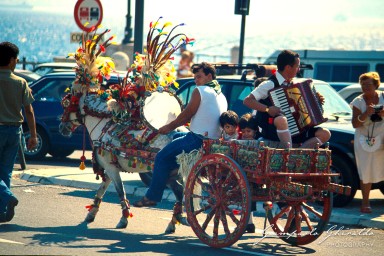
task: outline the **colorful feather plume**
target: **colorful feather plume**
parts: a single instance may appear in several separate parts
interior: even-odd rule
[[[104,78],[109,79],[111,72],[115,70],[115,65],[111,58],[107,57],[102,57],[101,54],[105,52],[107,47],[112,44],[113,36],[110,37],[102,43],[100,44],[102,38],[111,30],[107,29],[99,35],[96,34],[96,27],[92,27],[89,32],[84,32],[80,44],[80,46],[75,53],[69,54],[69,58],[72,55],[75,59],[77,64],[76,71],[76,77],[72,85],[72,89],[76,91],[97,91]]]
[[[134,65],[133,63],[130,69],[141,74],[141,81],[147,91],[155,91],[158,85],[165,87],[166,86],[174,83],[176,79],[176,70],[171,60],[173,60],[172,54],[178,50],[181,46],[190,44],[193,45],[194,39],[189,38],[183,33],[178,33],[174,34],[175,29],[186,24],[182,23],[171,28],[169,32],[165,31],[172,26],[172,23],[166,21],[161,27],[159,22],[162,17],[160,17],[155,23],[151,22],[148,34],[147,35],[147,46],[145,54],[135,53]]]

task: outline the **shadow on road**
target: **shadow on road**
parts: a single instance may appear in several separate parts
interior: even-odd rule
[[[194,252],[200,255],[214,255],[218,253],[221,255],[230,255],[233,251],[222,249],[216,249],[203,245],[197,237],[183,237],[171,235],[158,234],[160,235],[146,234],[124,233],[119,230],[96,228],[89,228],[85,222],[83,222],[75,226],[37,227],[31,227],[14,224],[8,224],[0,226],[0,230],[3,234],[8,231],[12,232],[16,231],[29,232],[33,234],[29,237],[32,241],[30,245],[36,245],[49,247],[58,246],[64,249],[72,250],[76,250],[77,253],[85,249],[92,251],[96,251],[99,253],[128,253],[152,253],[150,254],[163,253],[169,255],[179,255],[183,252]],[[243,243],[240,241],[239,247],[247,251],[258,253],[264,253],[274,255],[296,255],[313,254],[317,252],[311,248],[303,247],[296,247],[285,244],[278,243],[267,243],[263,242],[257,243]],[[185,253],[185,255],[192,255],[189,253]],[[244,237],[242,239],[250,240]]]

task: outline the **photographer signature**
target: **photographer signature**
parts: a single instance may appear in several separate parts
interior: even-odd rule
[[[343,226],[339,227],[336,225],[334,225],[324,232],[325,235],[324,238],[320,240],[318,244],[322,244],[325,241],[331,237],[342,236],[373,236],[372,228],[364,228],[361,230],[351,230],[347,229]],[[273,232],[274,224],[272,224],[264,229],[263,232],[264,236],[258,241],[253,244],[257,244],[262,241],[266,238],[279,238],[284,237],[288,239],[292,237],[301,237],[310,235],[311,236],[320,236],[322,233],[318,233],[316,228],[310,231],[302,231],[298,233],[296,229],[292,232]]]

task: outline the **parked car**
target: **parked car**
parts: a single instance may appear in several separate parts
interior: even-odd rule
[[[333,88],[337,91],[339,91],[344,88],[354,83],[348,82],[328,82],[331,86]]]
[[[71,83],[75,80],[75,72],[66,72],[62,73],[54,73],[48,74],[35,81],[31,86],[35,100],[32,104],[35,114],[37,134],[39,141],[38,146],[33,150],[25,150],[25,158],[32,160],[40,159],[46,156],[47,153],[55,157],[65,157],[73,153],[74,151],[83,149],[83,128],[79,127],[73,134],[74,135],[70,138],[62,136],[59,131],[60,118],[63,113],[61,102],[62,97],[67,94],[66,89],[71,87]],[[112,75],[110,79],[106,83],[107,86],[117,83],[118,79],[117,75]],[[24,134],[26,137],[30,136],[26,122],[23,125]],[[91,149],[89,139],[87,139],[86,149]]]
[[[15,69],[13,73],[18,76],[23,78],[27,81],[29,85],[33,82],[41,77],[40,75],[34,72],[27,70],[19,69]]]
[[[322,124],[321,126],[329,129],[332,134],[329,144],[332,151],[332,163],[331,168],[333,172],[342,174],[337,178],[335,178],[334,182],[342,185],[351,186],[352,192],[350,196],[339,195],[339,194],[334,195],[334,206],[339,207],[346,206],[354,197],[356,192],[359,187],[359,178],[355,161],[354,146],[354,129],[351,124],[351,120],[352,114],[351,109],[347,103],[328,83],[318,80],[314,80],[314,84],[317,91],[321,93],[325,98],[324,111],[324,116],[328,118],[327,122]],[[225,95],[227,99],[229,109],[234,110],[239,116],[252,110],[243,105],[243,100],[253,89],[253,77],[236,76],[218,76],[217,79],[222,87],[222,91]],[[193,89],[196,87],[193,78],[183,78],[176,81],[182,85],[176,93],[179,97],[185,106],[189,101],[191,97]],[[384,182],[373,184],[372,189],[380,189],[384,194]]]
[[[342,98],[344,98],[348,103],[352,102],[353,99],[362,94],[361,84],[357,83],[356,84],[352,84],[342,89],[338,92]],[[384,87],[380,86],[378,90],[384,91]]]
[[[48,63],[44,63],[36,65],[32,71],[42,76],[49,73],[64,72],[73,71],[76,66],[76,63],[74,62],[50,62]]]

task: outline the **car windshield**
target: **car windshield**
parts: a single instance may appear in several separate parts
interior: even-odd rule
[[[314,85],[317,92],[324,96],[325,100],[323,107],[324,111],[324,116],[348,116],[352,115],[352,110],[347,102],[332,88],[329,84],[321,82],[315,82]]]

